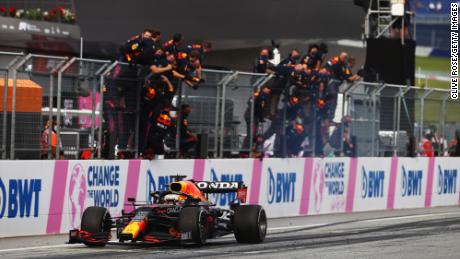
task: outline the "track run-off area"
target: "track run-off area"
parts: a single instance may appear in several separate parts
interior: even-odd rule
[[[172,244],[168,245],[156,245],[136,243],[120,244],[113,241],[103,248],[88,248],[83,245],[66,245],[68,235],[60,235],[36,236],[9,238],[0,238],[0,258],[70,258],[74,257],[109,258],[232,258],[384,258],[458,258],[460,254],[460,207],[439,207],[427,209],[414,209],[327,215],[273,219],[269,219],[268,232],[265,242],[258,244],[238,244],[232,234],[218,239],[209,240],[205,246],[183,245]]]

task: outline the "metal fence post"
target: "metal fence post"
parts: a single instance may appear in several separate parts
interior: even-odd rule
[[[377,122],[377,111],[376,107],[377,103],[376,102],[376,98],[377,94],[380,94],[382,90],[386,87],[386,84],[382,84],[382,85],[373,91],[372,96],[373,107],[372,108],[372,123],[373,121],[372,128],[372,133],[371,137],[372,147],[372,156],[376,156],[376,152],[374,151],[379,151],[379,146],[378,144],[376,150],[375,150],[376,138],[376,134],[377,128],[376,130]],[[378,141],[377,144],[379,143]]]
[[[356,84],[352,84],[343,91],[342,96],[342,106],[341,126],[340,140],[342,140],[344,132],[344,128],[345,104],[348,102],[347,97],[348,93],[353,91],[356,88],[362,84],[358,83]],[[343,153],[344,155],[344,145],[343,141],[340,141],[340,155],[341,157]],[[354,103],[352,97],[351,98],[351,102],[347,105],[347,109],[351,109],[350,107],[355,104]],[[351,137],[351,132],[349,132],[349,136]],[[350,112],[347,112],[347,114],[350,114]]]
[[[16,116],[16,105],[17,83],[17,70],[29,60],[32,56],[32,54],[28,54],[27,56],[23,57],[23,59],[13,67],[12,71],[13,73],[13,82],[12,97],[12,101],[11,122],[11,129],[10,138],[11,142],[10,151],[10,159],[14,159],[15,155],[15,138]]]
[[[75,57],[73,57],[58,70],[58,74],[57,99],[57,104],[56,125],[57,125],[56,132],[57,137],[56,150],[56,159],[59,159],[60,155],[60,151],[61,135],[60,137],[61,130],[60,126],[61,120],[61,112],[62,82],[62,74],[78,59]]]
[[[224,143],[224,136],[225,120],[225,116],[226,90],[226,86],[233,80],[237,77],[239,72],[237,71],[236,70],[222,85],[222,97],[221,116],[221,120],[220,139],[220,144],[219,157],[222,158],[223,158]]]
[[[419,140],[420,142],[423,137],[424,117],[424,104],[425,98],[431,94],[434,90],[435,89],[430,89],[424,93],[420,96],[420,121],[419,138]]]
[[[96,115],[96,105],[97,101],[96,94],[97,96],[96,85],[96,79],[105,69],[108,65],[108,63],[104,63],[101,67],[97,69],[93,76],[90,77],[92,95],[91,102],[92,102],[91,109],[91,148],[90,146],[91,159],[95,158],[94,157],[94,148],[96,143],[95,141],[96,137],[95,139]],[[102,124],[102,120],[99,120],[100,125],[99,126],[100,128]],[[80,62],[80,67],[82,67],[82,62]],[[78,148],[77,151],[78,153]]]
[[[48,129],[48,143],[51,143],[52,137],[52,133],[53,107],[53,102],[54,82],[54,75],[59,69],[68,59],[69,58],[65,58],[65,59],[59,62],[50,72],[50,80],[49,101],[49,121],[51,124]],[[48,159],[52,159],[52,145],[48,144],[48,156],[47,154]]]
[[[231,74],[228,74],[222,78],[217,84],[216,103],[215,115],[214,140],[214,158],[217,158],[218,156],[218,144],[219,136],[218,138],[219,126],[219,103],[221,96],[221,88],[224,83],[231,77]]]
[[[448,113],[447,112],[447,101],[450,97],[450,93],[446,93],[443,99],[442,100],[442,105],[441,112],[442,110],[441,120],[442,132],[442,137],[447,141],[448,141],[446,137],[446,125],[447,117],[446,119]]]
[[[178,89],[177,88],[178,96],[176,105],[177,111],[177,115],[176,113],[177,118],[176,123],[176,136],[175,142],[176,154],[176,158],[180,158],[180,154],[181,150],[180,149],[181,129],[182,125],[181,126],[182,114],[182,91],[183,89],[182,80],[178,79],[177,81]]]
[[[397,99],[400,94],[400,89],[398,89],[398,93],[394,96],[393,97],[393,128],[393,148],[393,156],[396,156],[396,137],[397,121],[399,117],[397,116],[399,116],[397,111],[399,110],[399,105],[398,107]]]
[[[5,68],[4,88],[3,105],[3,115],[2,136],[2,159],[6,159],[7,155],[7,150],[6,146],[7,138],[7,125],[8,103],[8,89],[9,81],[8,77],[9,75],[9,71],[23,55],[23,53],[16,53],[17,56],[11,61],[8,64]],[[13,55],[15,54],[10,54]]]
[[[97,154],[97,159],[101,159],[102,138],[103,113],[104,99],[104,93],[105,77],[115,66],[119,64],[119,61],[115,61],[107,67],[100,75],[100,86],[99,84],[100,97],[99,116],[100,126],[98,130]]]
[[[397,118],[398,116],[397,123],[397,131],[398,133],[395,142],[397,148],[397,145],[399,141],[399,136],[401,120],[401,103],[405,97],[404,97],[406,93],[410,91],[412,88],[413,87],[408,85],[406,89],[399,88],[400,92],[399,90],[400,95],[398,97],[398,113]],[[394,153],[395,157],[397,154],[397,150],[395,154]]]

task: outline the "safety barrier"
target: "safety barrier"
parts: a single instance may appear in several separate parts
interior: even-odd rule
[[[199,180],[222,181],[244,181],[248,187],[248,203],[264,205],[269,217],[301,216],[334,213],[347,213],[361,211],[432,207],[437,206],[458,205],[460,201],[459,180],[460,158],[334,158],[256,159],[163,160],[127,160],[113,161],[91,160],[25,161],[0,161],[0,233],[0,237],[65,233],[70,229],[79,227],[81,217],[85,208],[93,205],[107,207],[113,216],[120,214],[122,210],[133,209],[127,201],[128,197],[135,197],[139,201],[148,201],[150,192],[167,188],[167,184],[171,182],[171,175],[182,175]],[[220,206],[226,207],[235,198],[235,194],[210,194],[210,200]]]

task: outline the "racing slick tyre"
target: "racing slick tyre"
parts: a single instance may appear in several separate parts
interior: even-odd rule
[[[92,206],[94,207],[89,207],[84,211],[81,222],[81,230],[88,232],[92,234],[101,235],[103,239],[110,235],[111,227],[111,220],[110,214],[106,208],[98,207]],[[98,246],[105,246],[108,240],[103,240],[95,242],[90,242],[86,241],[84,244],[91,247]]]
[[[240,243],[259,243],[264,241],[266,235],[267,227],[267,223],[266,214],[262,206],[258,205],[239,205],[235,210],[233,220],[234,233],[236,240]]]
[[[178,225],[178,230],[182,233],[187,232],[191,232],[191,237],[193,242],[199,245],[205,245],[207,236],[206,225],[206,221],[207,219],[206,212],[202,209],[198,207],[187,207],[182,209],[179,216]]]

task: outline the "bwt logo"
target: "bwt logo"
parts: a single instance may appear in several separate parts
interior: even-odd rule
[[[235,191],[230,193],[225,193],[215,194],[209,195],[209,200],[217,205],[222,206],[229,206],[231,202],[235,200],[236,199],[236,195]],[[216,182],[220,181],[225,182],[242,182],[243,180],[243,175],[241,174],[228,174],[224,173],[220,175],[220,180],[214,168],[211,168],[211,182]]]
[[[26,217],[30,217],[32,212],[33,217],[38,217],[39,211],[39,196],[42,186],[41,179],[11,179],[7,182],[4,182],[0,176],[0,219],[4,217],[15,218],[19,215],[20,218]]]
[[[272,204],[273,202],[278,203],[294,202],[295,197],[295,193],[296,173],[294,172],[279,172],[275,174],[273,173],[270,167],[268,169],[269,173],[268,184],[268,204]]]
[[[437,190],[438,194],[451,194],[456,193],[457,172],[457,169],[448,169],[442,170],[441,166],[439,164],[438,166],[438,183]]]
[[[169,189],[169,185],[173,180],[171,176],[162,176],[154,177],[153,172],[152,174],[151,170],[147,170],[147,174],[146,175],[147,179],[146,184],[147,182],[147,188],[146,199],[150,201],[151,202],[153,202],[153,197],[150,196],[151,193],[157,191],[165,191]]]
[[[404,166],[402,166],[403,175],[402,182],[402,187],[401,192],[403,197],[408,196],[418,196],[422,195],[422,182],[423,174],[422,170],[408,170],[407,172]]]
[[[384,195],[384,175],[385,177],[384,171],[368,171],[367,173],[363,165],[362,170],[362,186],[361,191],[362,197],[363,199],[368,198],[376,198],[383,197]]]

